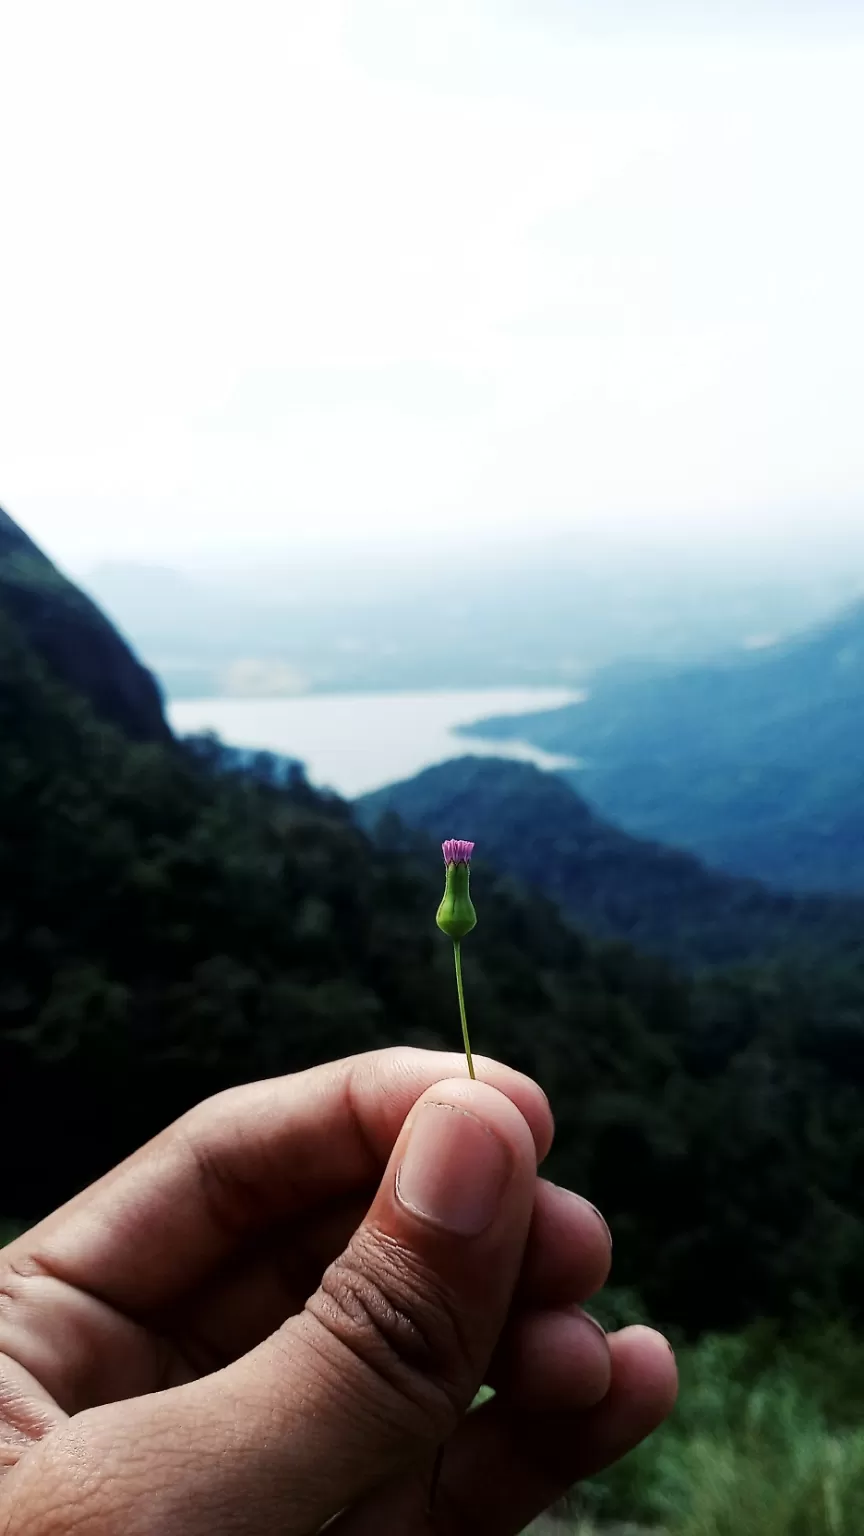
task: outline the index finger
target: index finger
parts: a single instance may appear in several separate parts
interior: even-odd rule
[[[283,1221],[377,1184],[406,1116],[416,1100],[436,1082],[464,1071],[464,1057],[414,1049],[388,1049],[349,1058],[293,1075],[233,1088],[197,1106],[92,1186],[8,1247],[2,1255],[20,1273],[44,1271],[130,1314],[164,1305],[193,1290],[246,1242]],[[541,1160],[552,1142],[552,1117],[546,1097],[532,1080],[492,1060],[476,1057],[477,1075],[510,1098],[529,1124]]]

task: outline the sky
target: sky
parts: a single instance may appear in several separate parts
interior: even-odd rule
[[[77,568],[105,558],[186,562],[265,558],[305,548],[458,549],[545,532],[688,548],[725,541],[840,544],[864,525],[864,205],[859,193],[864,132],[864,10],[858,0],[503,0],[160,0],[129,6],[110,0],[31,0],[0,10],[0,501],[52,554]]]

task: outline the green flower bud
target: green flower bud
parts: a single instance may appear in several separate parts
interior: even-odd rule
[[[470,879],[469,858],[474,845],[450,839],[444,846],[446,865],[446,875],[445,892],[437,913],[437,926],[454,941],[460,940],[476,927],[477,918],[471,899],[469,887]]]

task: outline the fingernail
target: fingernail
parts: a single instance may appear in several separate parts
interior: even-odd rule
[[[598,1320],[584,1309],[581,1313],[581,1318],[591,1325],[603,1338],[605,1342],[607,1338],[606,1331]]]
[[[602,1226],[604,1230],[611,1250],[613,1246],[612,1234],[609,1226],[605,1218],[599,1209],[590,1202],[586,1201]]]
[[[497,1212],[510,1178],[512,1163],[508,1147],[472,1113],[446,1104],[427,1103],[421,1107],[411,1128],[408,1144],[396,1177],[396,1193],[402,1204],[456,1235],[476,1236],[490,1225]]]
[[[584,1197],[564,1186],[556,1185],[555,1186],[561,1193],[578,1202],[582,1207],[590,1210],[604,1230],[611,1250],[612,1246],[612,1235],[608,1224],[599,1209]]]

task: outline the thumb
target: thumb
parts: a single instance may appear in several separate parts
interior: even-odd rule
[[[53,1442],[54,1453],[81,1478],[90,1466],[89,1497],[78,1504],[81,1536],[123,1529],[125,1536],[212,1536],[216,1530],[243,1536],[278,1531],[280,1536],[306,1536],[389,1476],[428,1454],[450,1434],[479,1387],[510,1307],[531,1219],[536,1185],[536,1151],[530,1127],[512,1101],[487,1084],[455,1079],[437,1085],[416,1102],[402,1129],[374,1202],[343,1254],[330,1266],[306,1307],[257,1348],[222,1371],[173,1390],[80,1414]],[[42,1464],[40,1502],[66,1485],[54,1456],[52,1469]]]
[[[477,1391],[504,1324],[519,1273],[535,1198],[536,1148],[528,1124],[510,1100],[487,1084],[459,1080],[438,1084],[417,1102],[403,1127],[371,1210],[342,1255],[331,1265],[304,1311],[234,1369],[232,1396],[242,1380],[260,1401],[266,1382],[268,1435],[266,1480],[282,1481],[282,1517],[293,1499],[302,1518],[291,1530],[317,1530],[321,1523],[387,1477],[447,1439]],[[282,1529],[252,1522],[250,1529]]]

